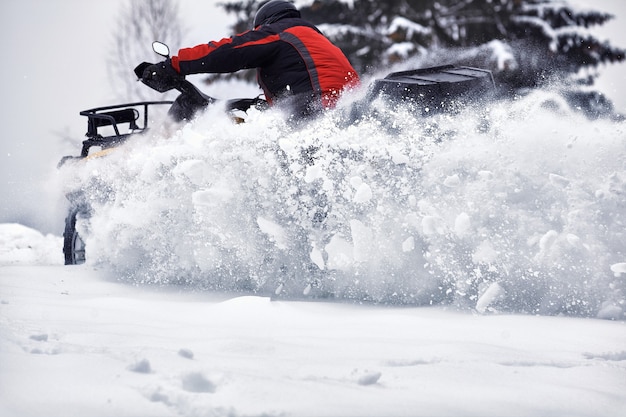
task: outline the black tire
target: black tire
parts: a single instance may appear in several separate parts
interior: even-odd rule
[[[76,229],[76,221],[78,216],[83,216],[88,212],[80,207],[73,207],[69,212],[65,220],[64,241],[63,251],[65,260],[65,265],[74,265],[83,264],[86,259],[85,243],[79,234]]]

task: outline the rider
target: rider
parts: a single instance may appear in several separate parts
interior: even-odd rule
[[[283,0],[271,0],[259,8],[254,19],[254,29],[222,40],[187,48],[180,49],[177,56],[155,65],[169,73],[184,75],[200,73],[226,73],[248,68],[257,68],[257,81],[264,91],[266,99],[270,104],[281,104],[288,107],[297,114],[303,116],[314,114],[322,110],[334,107],[343,90],[358,86],[359,78],[356,72],[340,49],[332,44],[314,25],[302,19],[299,11],[291,2]],[[146,71],[155,74],[158,69],[150,67]]]

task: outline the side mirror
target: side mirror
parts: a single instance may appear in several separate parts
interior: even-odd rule
[[[169,47],[165,44],[161,42],[155,40],[152,44],[153,51],[160,55],[167,58],[170,54]]]

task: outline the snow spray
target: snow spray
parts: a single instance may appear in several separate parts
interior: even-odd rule
[[[68,185],[85,189],[94,211],[78,226],[86,240],[89,264],[108,267],[122,280],[136,284],[184,285],[203,290],[232,291],[288,297],[312,296],[386,304],[446,305],[490,311],[589,316],[622,317],[625,306],[626,276],[626,145],[623,121],[589,120],[559,103],[557,95],[539,90],[525,97],[428,117],[415,117],[410,107],[392,107],[378,101],[364,114],[347,118],[349,104],[294,128],[279,111],[250,111],[245,124],[233,124],[220,109],[210,109],[192,122],[138,136],[104,158],[93,158],[65,173]]]

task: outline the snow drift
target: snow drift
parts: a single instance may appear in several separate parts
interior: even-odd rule
[[[159,129],[134,139],[110,155],[65,166],[57,178],[67,191],[83,188],[94,212],[77,226],[86,239],[89,264],[111,267],[122,280],[133,283],[180,284],[206,289],[285,297],[320,297],[390,304],[446,305],[490,311],[624,318],[625,297],[626,193],[624,124],[602,120],[590,121],[569,110],[549,91],[539,91],[519,100],[463,109],[456,113],[416,119],[409,108],[387,106],[379,102],[368,114],[350,119],[347,106],[294,129],[278,111],[251,112],[245,124],[234,124],[213,108],[189,124]]]

